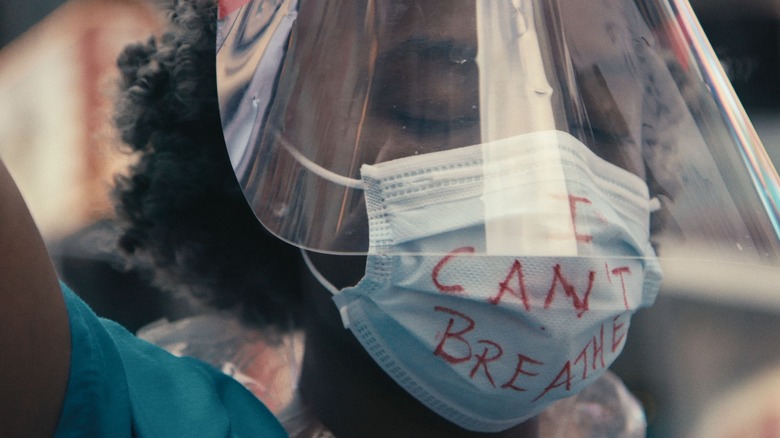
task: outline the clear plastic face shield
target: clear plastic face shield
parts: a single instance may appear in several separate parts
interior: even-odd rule
[[[239,183],[260,222],[274,235],[303,249],[327,254],[366,255],[366,274],[356,286],[338,290],[321,275],[317,278],[333,295],[344,322],[380,366],[417,399],[443,417],[470,431],[499,431],[516,425],[594,382],[622,350],[631,314],[654,301],[662,278],[659,260],[670,260],[668,280],[708,277],[730,266],[778,270],[778,178],[685,0],[259,0],[222,3],[217,56],[219,98],[225,139]]]
[[[649,186],[651,239],[660,257],[696,257],[775,265],[778,251],[777,177],[687,5],[684,1],[435,1],[254,1],[228,13],[220,21],[218,80],[223,125],[231,159],[244,192],[261,223],[279,238],[309,250],[341,254],[369,253],[369,225],[361,166],[481,145],[473,154],[483,170],[462,175],[479,181],[471,187],[482,205],[448,203],[440,209],[427,205],[424,217],[405,213],[408,221],[444,222],[453,214],[476,216],[465,221],[479,228],[485,242],[475,245],[476,253],[583,255],[580,244],[589,222],[608,220],[566,186],[567,160],[561,164],[562,143],[580,143],[601,159],[635,175]],[[417,249],[395,244],[393,251],[414,253]],[[529,187],[523,175],[538,173]],[[434,199],[448,196],[444,188]],[[408,184],[425,184],[424,178]]]

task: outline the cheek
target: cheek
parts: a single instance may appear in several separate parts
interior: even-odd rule
[[[430,135],[423,138],[413,133],[407,133],[404,129],[396,130],[386,130],[381,142],[375,143],[375,149],[369,158],[373,161],[366,162],[378,163],[389,161],[403,157],[416,155],[468,146],[480,143],[480,135],[478,127],[473,129],[462,129],[437,135]]]
[[[585,144],[600,157],[645,179],[645,171],[642,154],[642,143],[643,131],[642,120],[643,100],[641,83],[638,77],[626,74],[604,65],[593,64],[577,72],[577,81],[587,122],[581,128]]]

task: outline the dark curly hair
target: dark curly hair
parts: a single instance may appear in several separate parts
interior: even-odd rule
[[[125,174],[117,177],[114,193],[118,218],[122,231],[118,246],[139,266],[149,268],[156,286],[177,293],[186,292],[217,308],[237,310],[244,320],[260,326],[289,329],[300,321],[301,294],[296,285],[298,261],[296,250],[267,233],[257,221],[244,199],[229,162],[222,134],[217,98],[215,68],[217,0],[173,1],[167,31],[160,37],[126,47],[118,60],[121,77],[115,119],[122,140],[139,159]]]

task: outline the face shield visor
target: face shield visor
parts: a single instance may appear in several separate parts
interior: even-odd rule
[[[626,221],[627,238],[607,226],[601,240],[616,256],[678,258],[775,265],[778,257],[778,177],[685,0],[530,0],[514,1],[432,0],[354,1],[270,0],[221,4],[217,60],[220,109],[228,151],[240,185],[260,222],[277,237],[307,250],[338,254],[368,254],[388,238],[394,242],[383,251],[413,254],[450,251],[453,246],[415,245],[420,235],[448,242],[467,228],[473,254],[586,256],[592,253],[587,247],[601,225]],[[578,186],[598,188],[579,194]],[[379,216],[393,217],[389,223],[376,220]],[[643,240],[652,241],[652,249],[645,250]]]
[[[518,424],[594,382],[621,351],[632,312],[654,301],[663,268],[665,287],[703,279],[700,289],[712,294],[713,284],[741,292],[747,275],[752,287],[774,291],[778,253],[778,178],[685,0],[257,0],[221,3],[217,60],[220,110],[229,156],[244,194],[261,223],[274,235],[303,249],[326,254],[365,255],[365,277],[341,290],[309,260],[310,270],[332,295],[343,321],[378,364],[411,395],[444,418],[470,431],[500,431]],[[735,272],[737,281],[720,281]]]

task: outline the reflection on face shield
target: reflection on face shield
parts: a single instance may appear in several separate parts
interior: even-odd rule
[[[616,75],[632,98],[609,91],[602,70],[619,70],[626,54],[598,53],[595,59],[576,53],[584,59],[575,72],[564,47],[542,54],[538,45],[549,41],[549,29],[535,29],[531,13],[555,15],[558,27],[570,20],[571,33],[588,36],[590,47],[601,47],[608,37],[622,39],[625,35],[609,35],[592,31],[593,26],[583,29],[575,13],[563,14],[553,8],[533,12],[510,8],[514,16],[497,18],[522,42],[507,49],[506,42],[492,35],[487,24],[478,27],[478,21],[496,18],[477,17],[478,7],[473,1],[437,2],[396,2],[375,5],[346,2],[328,5],[302,1],[286,64],[279,79],[279,91],[288,93],[272,111],[265,141],[275,143],[277,137],[329,172],[358,179],[360,165],[471,145],[541,130],[572,131],[600,156],[643,177],[644,173],[639,147],[641,78],[628,72]],[[331,196],[322,196],[316,208],[332,211],[335,222],[328,236],[338,235],[330,250],[342,249],[344,240],[354,240],[357,232],[364,251],[367,238],[362,193],[332,188]],[[553,80],[565,73],[564,82],[575,86],[564,91]],[[349,48],[342,62],[336,59],[338,46]],[[611,11],[612,21],[626,21]],[[281,164],[292,172],[297,163]],[[319,188],[327,190],[328,182],[322,180]],[[273,183],[268,189],[278,192],[278,185]],[[563,91],[573,95],[564,100]],[[507,93],[515,87],[517,94]]]
[[[735,142],[741,128],[722,116],[726,104],[698,47],[688,48],[678,18],[680,2],[661,0],[516,0],[278,1],[256,1],[223,22],[227,31],[219,53],[221,107],[226,138],[238,179],[262,224],[278,236],[305,249],[335,254],[368,254],[365,278],[354,287],[338,290],[320,275],[320,281],[333,292],[345,322],[380,366],[410,393],[436,413],[468,430],[500,431],[539,412],[549,402],[576,392],[600,374],[622,349],[622,331],[635,309],[651,304],[659,287],[660,273],[650,234],[651,211],[655,211],[653,240],[662,253],[677,255],[694,248],[709,257],[774,263],[777,250],[773,211],[766,215],[742,156],[756,146]],[[259,29],[256,48],[245,42],[248,28]],[[615,336],[608,352],[604,336],[611,328]]]
[[[603,157],[639,175],[644,173],[639,150],[643,80],[640,62],[628,48],[619,52],[601,49],[633,37],[618,10],[605,11],[595,7],[579,7],[605,23],[603,30],[591,21],[581,20],[581,11],[569,6],[560,12],[551,8],[536,13],[557,14],[558,23],[586,47],[559,47],[560,51],[574,51],[575,65],[568,59],[558,59],[563,53],[523,53],[518,50],[516,64],[508,64],[506,40],[492,46],[478,42],[477,9],[474,1],[417,1],[381,3],[374,12],[344,5],[336,14],[331,6],[302,1],[297,31],[293,39],[296,71],[311,78],[293,77],[297,85],[290,100],[299,104],[287,108],[283,135],[299,149],[313,143],[323,160],[317,163],[337,173],[355,178],[359,176],[359,165],[480,143],[487,138],[480,131],[482,121],[488,126],[499,124],[502,137],[544,129],[579,130],[578,136]],[[552,86],[548,76],[570,75],[562,80],[576,87],[569,91],[582,106],[578,108],[557,99],[546,104],[546,109],[532,102],[525,107],[513,108],[512,85],[533,89],[533,93],[548,94]],[[370,46],[354,49],[366,51],[349,69],[332,68],[337,47],[355,47],[358,38],[373,37]],[[357,29],[346,26],[333,30],[327,19],[368,14],[375,20],[355,20]],[[527,17],[510,7],[517,16],[505,20],[508,27],[528,28]],[[529,126],[529,121],[544,112],[553,112],[556,120]],[[505,94],[509,102],[489,103],[491,107],[481,108],[479,99],[494,99]],[[350,90],[333,90],[333,86],[354,77],[364,82],[349,84]],[[480,68],[489,71],[497,80],[480,82]],[[353,158],[347,170],[342,160],[327,159],[329,154]],[[537,74],[525,81],[514,67]],[[329,115],[311,114],[326,104]],[[477,65],[477,52],[482,53],[482,66]],[[365,97],[352,96],[355,87]],[[520,35],[528,30],[513,30]],[[325,100],[324,95],[340,101]],[[610,75],[608,87],[605,75]]]
[[[220,80],[226,136],[239,179],[262,224],[286,241],[316,251],[361,254],[368,250],[368,235],[360,176],[361,165],[495,141],[530,132],[549,130],[568,132],[602,158],[644,179],[663,207],[654,217],[654,240],[668,254],[721,254],[761,263],[775,263],[774,210],[767,217],[764,206],[772,203],[759,191],[745,167],[745,156],[761,145],[736,143],[744,126],[723,119],[724,92],[710,83],[711,67],[688,47],[676,15],[677,3],[647,0],[633,2],[601,1],[534,2],[414,1],[370,2],[338,1],[326,2],[279,0],[232,17],[234,35],[251,28],[257,37],[255,46],[230,33],[222,46]],[[761,184],[767,184],[762,162],[749,158],[760,167]],[[339,183],[322,175],[337,175]]]
[[[479,143],[479,79],[474,57],[476,50],[474,3],[470,1],[440,2],[345,2],[325,5],[320,2],[301,2],[297,30],[292,37],[291,67],[308,78],[294,77],[289,101],[284,110],[283,135],[292,145],[315,144],[319,153],[317,163],[337,173],[354,178],[358,177],[360,164],[384,161],[406,156]],[[344,46],[350,54],[338,60]],[[451,10],[446,14],[436,13],[442,10]],[[355,17],[353,22],[343,17]]]

